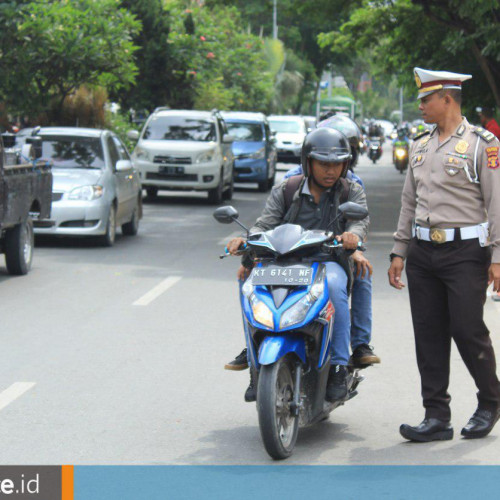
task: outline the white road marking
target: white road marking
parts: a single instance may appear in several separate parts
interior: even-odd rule
[[[258,201],[259,198],[257,196],[247,195],[236,193],[234,196],[235,200],[240,201]]]
[[[226,246],[229,241],[234,238],[238,237],[242,235],[242,231],[237,231],[239,232],[234,232],[227,236],[223,238],[218,241],[218,245]]]
[[[138,306],[146,306],[148,305],[162,294],[181,280],[181,277],[168,277],[132,304]]]
[[[7,406],[37,384],[33,382],[17,382],[8,387],[7,389],[0,393],[0,411]]]

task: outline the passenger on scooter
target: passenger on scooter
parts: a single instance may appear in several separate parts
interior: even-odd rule
[[[295,192],[290,206],[286,211],[286,187],[291,179],[286,179],[279,185],[274,187],[261,215],[250,232],[254,233],[272,229],[284,223],[295,223],[306,229],[328,229],[339,235],[337,239],[342,242],[345,250],[356,250],[358,243],[365,240],[369,223],[368,218],[360,221],[345,221],[338,219],[331,225],[337,214],[337,210],[345,185],[348,190],[347,199],[366,207],[366,196],[360,185],[353,181],[340,181],[347,173],[351,156],[349,143],[341,132],[328,128],[317,128],[306,137],[302,149],[302,164],[304,168],[304,176]],[[349,361],[350,329],[351,321],[348,302],[348,276],[351,272],[348,257],[337,260],[332,255],[332,261],[326,263],[327,279],[330,296],[336,312],[333,333],[331,366],[325,398],[329,401],[343,400],[347,395],[347,366]],[[226,245],[230,254],[237,255],[241,245],[246,241],[242,238],[234,238]],[[245,394],[245,401],[254,401],[256,397],[256,389],[251,375],[250,385]],[[243,281],[248,277],[250,270],[242,265],[238,271],[238,278]],[[246,358],[244,351],[232,363],[238,363],[240,357]]]

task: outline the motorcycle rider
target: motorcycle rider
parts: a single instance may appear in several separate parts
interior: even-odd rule
[[[393,162],[394,164],[396,160],[395,155],[395,151],[397,147],[401,147],[407,150],[408,153],[410,143],[409,139],[406,135],[406,132],[404,128],[399,128],[397,131],[398,136],[394,139],[393,144]]]
[[[294,195],[290,207],[286,210],[285,191],[289,179],[274,187],[263,211],[250,233],[270,230],[284,223],[292,223],[300,225],[305,229],[328,229],[334,231],[345,250],[356,250],[358,243],[364,241],[369,223],[368,218],[361,221],[349,221],[337,220],[334,225],[330,225],[336,215],[341,195],[344,188],[339,179],[346,177],[351,157],[350,147],[347,138],[339,131],[328,128],[317,128],[306,136],[302,148],[302,163],[304,171],[304,177]],[[348,301],[349,264],[346,257],[340,264],[332,256],[332,261],[325,263],[330,297],[336,311],[333,330],[331,367],[325,396],[328,401],[344,400],[348,393],[347,383],[350,336],[350,315]],[[362,188],[355,182],[347,180],[348,192],[347,199],[366,207],[366,197]],[[231,239],[227,246],[228,252],[236,256],[245,240],[240,237]],[[245,401],[254,401],[256,397],[256,390],[250,369],[251,376],[250,385],[245,394]],[[241,282],[248,277],[250,270],[242,264],[238,271],[238,278]],[[243,352],[233,361],[238,363],[238,358],[247,356]]]

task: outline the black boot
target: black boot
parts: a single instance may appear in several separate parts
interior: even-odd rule
[[[348,374],[347,367],[340,365],[332,365],[330,369],[326,391],[325,399],[329,402],[341,401],[346,399],[348,391],[347,384]]]
[[[407,424],[402,424],[400,427],[400,434],[406,439],[416,442],[428,442],[438,440],[451,440],[453,437],[453,429],[449,421],[445,421],[434,418],[426,418],[417,426],[411,426]]]
[[[256,398],[257,390],[255,386],[255,381],[254,370],[250,368],[250,383],[246,391],[244,396],[245,402],[255,402]]]
[[[242,352],[237,356],[236,355],[235,359],[225,365],[224,367],[226,370],[239,371],[244,370],[248,368],[247,348],[244,348]]]
[[[486,437],[491,431],[500,417],[500,409],[496,411],[491,411],[484,409],[479,409],[479,407],[464,428],[462,429],[461,434],[465,438],[472,439]]]

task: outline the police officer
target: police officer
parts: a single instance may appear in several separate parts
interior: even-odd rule
[[[482,438],[490,432],[500,416],[500,384],[496,374],[495,356],[487,328],[483,321],[483,308],[488,284],[494,282],[494,290],[500,289],[500,179],[499,142],[494,135],[480,127],[472,127],[461,114],[461,85],[472,76],[442,71],[432,71],[415,68],[415,78],[419,91],[420,109],[425,122],[437,126],[416,138],[410,149],[410,163],[402,195],[402,206],[388,273],[390,285],[399,290],[405,286],[401,280],[405,258],[416,347],[417,362],[420,373],[425,418],[419,426],[403,424],[400,428],[401,435],[411,441],[452,440],[453,431],[450,421],[450,397],[448,393],[451,338],[455,341],[461,356],[477,386],[478,408],[460,433],[466,438]]]

